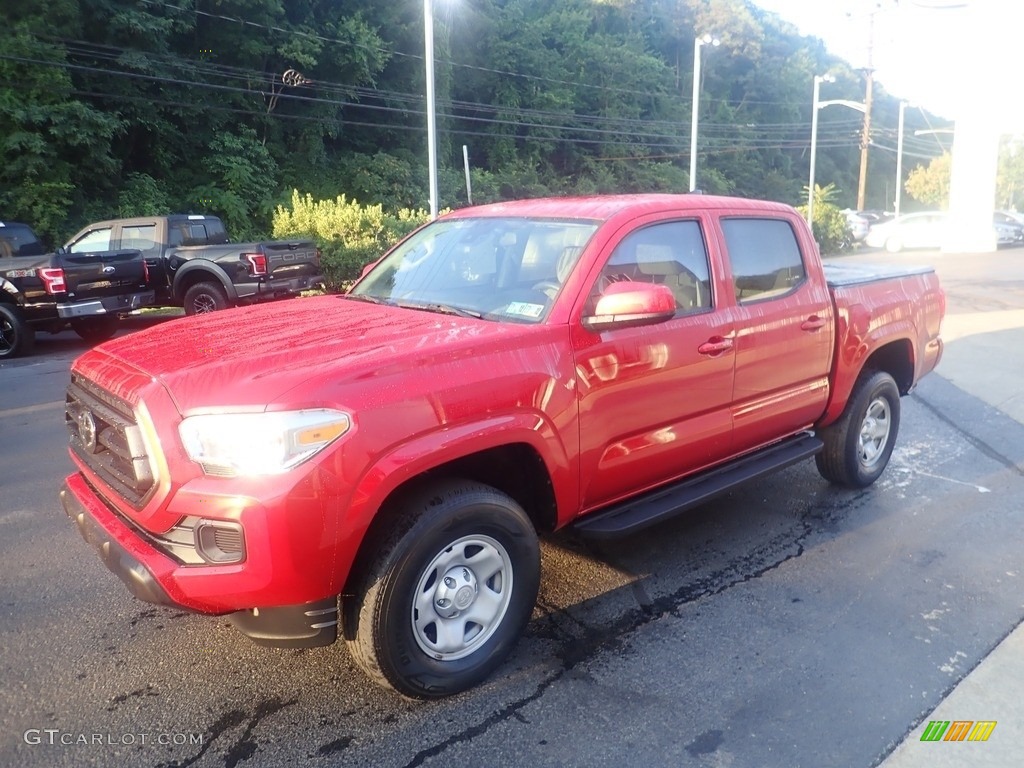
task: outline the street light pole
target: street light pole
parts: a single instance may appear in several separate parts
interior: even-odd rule
[[[822,82],[835,82],[835,78],[831,75],[815,75],[813,83],[812,115],[809,177],[807,215],[807,224],[813,229],[813,218],[816,151],[818,123],[818,114],[820,107],[819,101],[820,95],[820,86]]]
[[[428,153],[428,173],[430,216],[431,220],[436,219],[438,214],[438,179],[435,92],[434,57],[433,8],[433,0],[424,0],[425,73]]]
[[[907,105],[907,101],[901,100],[899,104],[898,127],[898,140],[896,164],[896,186],[894,204],[894,210],[896,218],[900,217],[901,209],[902,177],[902,161],[904,141],[905,119],[905,110]]]
[[[696,170],[699,100],[701,65],[700,50],[703,44],[720,45],[720,40],[709,35],[709,33],[695,39],[693,73],[690,156],[689,181],[689,191],[693,192],[696,188]]]

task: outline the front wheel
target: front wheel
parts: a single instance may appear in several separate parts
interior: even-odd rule
[[[898,253],[904,248],[902,240],[897,237],[889,237],[885,243],[885,250],[890,253]]]
[[[110,339],[116,332],[118,328],[118,317],[110,315],[105,315],[96,317],[76,318],[71,321],[72,330],[84,340],[91,343],[99,343]]]
[[[364,568],[353,595],[344,599],[344,634],[355,661],[377,682],[414,698],[436,698],[464,691],[486,678],[511,651],[531,615],[539,587],[540,557],[536,533],[526,514],[512,498],[488,486],[469,481],[450,481],[427,486],[403,498],[387,522],[388,532],[370,543],[376,556]]]
[[[190,287],[184,295],[183,304],[186,315],[203,314],[224,309],[229,305],[226,296],[221,287],[211,282],[200,282]]]
[[[816,464],[820,474],[832,483],[858,488],[869,486],[877,480],[887,466],[897,437],[900,418],[900,394],[894,379],[888,373],[879,371],[862,373],[839,420],[819,433],[826,447],[816,457]]]
[[[26,323],[16,308],[0,301],[0,360],[12,358],[20,355],[27,354],[31,351],[35,336],[33,328]]]

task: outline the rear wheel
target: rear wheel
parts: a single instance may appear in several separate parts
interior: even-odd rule
[[[118,328],[118,317],[111,315],[104,316],[76,318],[71,321],[71,326],[75,333],[84,340],[91,343],[98,343],[110,339],[116,332]]]
[[[897,437],[900,417],[900,397],[898,387],[891,376],[884,372],[865,372],[860,376],[840,420],[819,432],[826,448],[816,456],[817,469],[824,478],[836,484],[859,488],[868,486],[875,482],[887,466]]]
[[[345,637],[355,660],[371,678],[406,695],[422,698],[435,698],[461,692],[486,678],[512,650],[531,614],[539,586],[540,557],[536,534],[528,517],[514,500],[489,486],[467,481],[451,481],[423,487],[400,502],[388,522],[388,533],[370,544],[375,558],[364,566],[353,596],[344,598]]]
[[[16,308],[8,304],[0,303],[0,359],[7,359],[26,354],[31,351],[34,341],[34,330],[25,322]]]
[[[897,237],[889,237],[885,243],[885,248],[887,252],[894,253],[900,252],[903,248],[903,242]]]
[[[224,309],[229,305],[226,296],[221,287],[211,282],[201,282],[192,286],[186,291],[183,302],[186,315],[202,314]]]

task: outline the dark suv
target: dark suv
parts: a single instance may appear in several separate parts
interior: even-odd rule
[[[33,230],[26,224],[15,222],[6,222],[0,221],[0,258],[39,256],[45,255],[47,251],[45,244],[38,238]]]

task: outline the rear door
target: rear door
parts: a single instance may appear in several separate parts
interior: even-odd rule
[[[818,256],[802,252],[797,233],[798,219],[781,214],[774,216],[746,216],[722,217],[720,223],[728,272],[731,279],[731,314],[736,326],[733,404],[734,448],[738,454],[809,427],[823,414],[829,390],[828,376],[833,342],[834,319],[831,298],[819,268],[809,261]]]
[[[156,288],[168,285],[168,277],[163,257],[164,226],[162,221],[155,218],[151,220],[135,219],[119,223],[115,227],[116,247],[121,250],[137,250],[141,252],[147,266],[150,286]]]
[[[66,252],[57,255],[57,262],[63,269],[68,299],[82,300],[130,293],[146,289],[145,266],[141,253],[137,250],[111,250],[113,239],[113,224],[105,224],[87,230],[66,247]]]

